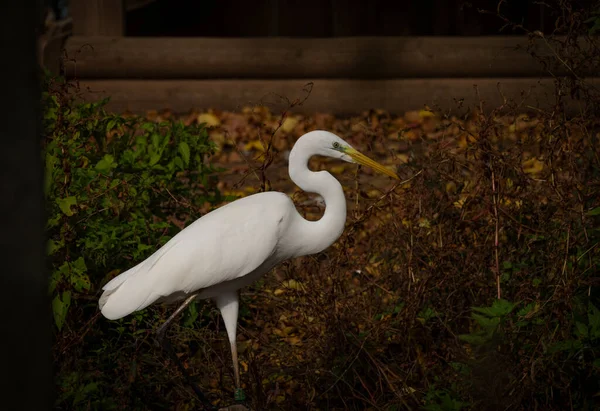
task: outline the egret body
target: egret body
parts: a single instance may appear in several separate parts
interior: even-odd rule
[[[184,229],[148,258],[110,281],[104,287],[99,303],[102,314],[108,319],[115,320],[159,302],[185,301],[158,331],[163,338],[167,324],[194,299],[213,299],[221,313],[231,346],[236,388],[240,390],[240,381],[236,342],[236,333],[239,301],[238,290],[256,280],[286,259],[317,253],[331,246],[342,235],[346,218],[346,201],[341,184],[327,171],[312,172],[308,167],[308,161],[314,154],[362,164],[397,179],[397,175],[387,168],[360,153],[336,135],[325,131],[312,131],[299,138],[289,155],[289,174],[293,182],[306,192],[317,193],[324,199],[326,207],[323,217],[317,221],[307,221],[298,213],[292,200],[286,194],[277,192],[263,192],[239,199],[204,215]]]

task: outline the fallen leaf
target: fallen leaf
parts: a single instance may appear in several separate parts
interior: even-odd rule
[[[255,150],[259,151],[264,152],[264,148],[263,145],[260,140],[254,140],[249,142],[244,145],[244,151],[250,151]]]
[[[200,124],[205,123],[207,127],[215,127],[220,125],[221,123],[218,117],[211,113],[202,113],[204,114],[199,114],[196,119],[197,123]]]
[[[298,123],[298,119],[294,117],[287,117],[284,121],[281,127],[282,131],[289,133],[294,130],[294,129]]]
[[[544,163],[536,158],[535,157],[530,159],[523,162],[522,164],[524,172],[530,174],[536,174],[541,172],[544,168]]]

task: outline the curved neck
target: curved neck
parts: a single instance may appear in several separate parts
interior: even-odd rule
[[[346,215],[346,201],[341,184],[328,171],[311,172],[308,167],[308,162],[313,153],[307,150],[303,150],[296,144],[290,153],[289,162],[289,174],[293,182],[306,192],[319,194],[324,200],[326,207],[323,217],[317,221],[309,221],[299,216],[293,231],[295,247],[299,247],[294,252],[294,256],[299,256],[317,253],[329,247],[340,237],[345,227]]]

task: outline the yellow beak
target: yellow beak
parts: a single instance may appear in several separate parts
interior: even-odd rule
[[[370,167],[376,171],[394,178],[399,180],[399,178],[395,173],[385,166],[384,166],[369,158],[363,154],[352,148],[347,148],[344,152],[352,158],[356,163]]]

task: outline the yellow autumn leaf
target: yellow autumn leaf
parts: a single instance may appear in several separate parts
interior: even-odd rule
[[[459,200],[455,201],[453,204],[454,206],[458,208],[462,208],[466,201],[468,197],[469,196],[465,194],[461,194]]]
[[[302,343],[301,338],[297,336],[294,336],[286,338],[286,342],[294,346],[301,345]]]
[[[446,183],[446,191],[451,194],[456,192],[457,188],[455,183],[451,181]]]
[[[198,124],[200,124],[205,123],[207,127],[215,127],[220,125],[221,123],[220,121],[214,114],[210,113],[202,113],[197,116],[197,120]]]
[[[435,117],[435,114],[432,112],[428,110],[420,110],[419,113],[419,117],[422,118],[428,118]]]
[[[250,343],[247,341],[238,341],[237,346],[238,354],[242,354],[243,353],[248,349],[251,342]]]
[[[402,140],[407,140],[414,141],[418,139],[418,136],[415,131],[411,130],[407,130],[409,131],[401,131],[399,137]]]
[[[289,133],[293,130],[298,123],[298,119],[293,117],[287,117],[284,121],[281,127],[282,131]]]
[[[223,192],[226,196],[230,196],[243,197],[247,194],[242,191],[234,191],[224,190]]]
[[[209,134],[210,139],[219,146],[222,146],[225,142],[225,136],[223,133],[216,131],[211,131]]]
[[[244,371],[244,372],[248,372],[248,363],[245,361],[241,361],[239,362],[242,367]]]
[[[285,326],[281,331],[282,335],[288,336],[289,335],[293,333],[296,329],[295,327],[291,326]]]
[[[536,158],[535,157],[530,159],[523,162],[522,165],[525,173],[532,174],[536,174],[540,172],[544,169],[544,163]]]
[[[367,266],[365,269],[366,272],[371,275],[375,277],[379,277],[380,275],[378,268],[375,266]]]
[[[298,290],[305,290],[305,289],[304,285],[300,282],[296,280],[292,279],[283,282],[282,285],[287,288]]]
[[[264,148],[262,144],[259,140],[253,140],[244,145],[244,150],[247,151],[255,150],[263,152],[264,150]]]
[[[285,290],[284,290],[280,288],[276,289],[273,293],[276,297],[277,296],[281,295],[285,293]]]
[[[335,174],[342,174],[346,169],[346,165],[343,164],[341,165],[332,166],[329,170]]]
[[[409,161],[409,157],[407,154],[399,153],[397,155],[396,153],[396,158],[402,163],[406,163]],[[395,172],[395,170],[393,169],[391,170]]]

